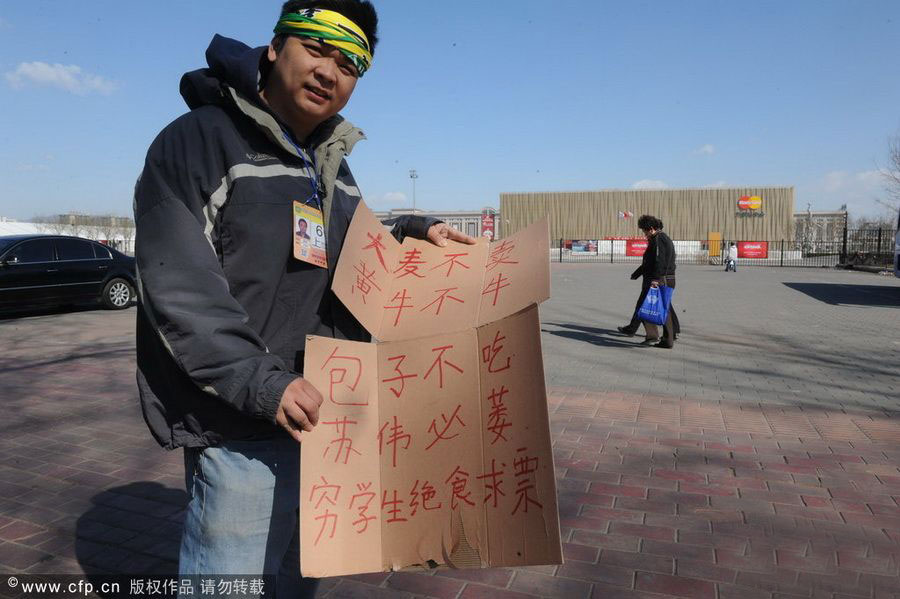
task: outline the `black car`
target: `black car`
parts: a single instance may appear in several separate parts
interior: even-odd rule
[[[27,309],[40,307],[100,302],[109,309],[125,309],[135,299],[135,259],[100,243],[76,237],[49,235],[0,236],[0,310]]]

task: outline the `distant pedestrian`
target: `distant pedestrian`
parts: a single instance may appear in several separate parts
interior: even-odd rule
[[[737,248],[735,243],[731,242],[729,247],[725,256],[725,271],[727,272],[730,270],[736,272],[736,260],[738,256]]]
[[[675,288],[675,268],[676,254],[673,242],[668,235],[662,232],[663,222],[655,217],[643,214],[638,221],[638,226],[649,242],[644,254],[641,266],[632,273],[631,279],[635,280],[639,277],[643,276],[642,287],[631,322],[627,325],[618,327],[619,332],[631,336],[635,334],[642,321],[647,335],[641,345],[651,345],[655,343],[655,347],[672,348],[675,340],[680,332],[680,326],[674,306],[670,306],[664,330],[664,337],[660,339],[657,325],[639,319],[637,312],[651,287],[666,286]]]

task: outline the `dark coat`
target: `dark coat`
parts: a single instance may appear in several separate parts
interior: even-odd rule
[[[658,280],[664,276],[674,276],[676,267],[676,253],[674,244],[667,234],[661,231],[649,239],[648,247],[644,253],[641,266],[633,272],[631,278],[635,279],[641,276],[651,280]]]
[[[371,340],[368,333],[329,289],[351,218],[361,198],[345,157],[363,134],[338,116],[322,124],[307,149],[298,148],[259,97],[257,86],[259,66],[265,48],[252,49],[236,41],[216,36],[206,54],[210,68],[185,74],[180,88],[191,110],[165,128],[151,145],[135,194],[136,249],[139,295],[137,322],[137,378],[144,418],[157,441],[166,448],[215,446],[223,441],[276,432],[275,414],[284,390],[302,371],[307,334],[362,341]],[[325,209],[328,268],[319,268],[293,259],[293,200],[306,201],[314,188],[306,164],[314,164]],[[395,237],[423,237],[436,220],[405,216],[393,226]]]

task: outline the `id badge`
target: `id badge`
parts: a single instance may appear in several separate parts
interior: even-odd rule
[[[325,235],[323,213],[318,209],[294,200],[293,207],[294,257],[298,260],[312,264],[318,267],[327,268],[326,240]]]

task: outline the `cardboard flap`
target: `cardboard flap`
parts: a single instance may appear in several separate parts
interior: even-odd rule
[[[300,499],[301,511],[300,542],[303,549],[302,571],[305,576],[320,577],[332,575],[335,562],[348,574],[382,570],[382,536],[380,512],[382,492],[379,471],[380,458],[377,440],[379,421],[377,345],[309,336],[306,343],[305,378],[324,395],[324,403],[320,407],[319,422],[311,433],[304,433],[301,445],[301,476]]]
[[[385,303],[389,295],[393,278],[393,270],[401,246],[361,200],[355,212],[342,248],[332,285],[332,290],[370,334],[377,337],[380,332]]]
[[[549,226],[546,218],[509,238],[488,244],[482,237],[474,246],[451,241],[443,249],[427,241],[406,238],[401,246],[364,203],[360,202],[355,213],[342,250],[332,286],[337,296],[376,339],[386,341],[409,339],[464,330],[495,321],[549,298]]]
[[[481,301],[478,319],[478,325],[484,325],[514,314],[532,304],[539,304],[550,297],[549,220],[545,218],[511,236],[491,243],[484,268]]]

